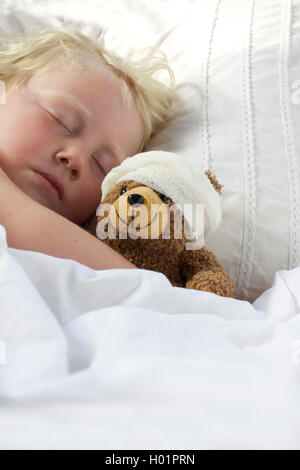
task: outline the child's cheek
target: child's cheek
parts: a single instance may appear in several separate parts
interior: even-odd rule
[[[24,151],[26,148],[26,153],[30,152],[34,154],[45,154],[50,145],[55,143],[56,137],[54,132],[50,125],[47,125],[47,119],[44,115],[40,117],[35,117],[28,125],[24,131],[22,137],[23,141]]]
[[[17,153],[16,157],[19,161],[24,160],[24,163],[30,163],[30,161],[44,160],[46,157],[50,158],[58,144],[57,137],[47,122],[47,118],[44,116],[39,117],[34,117],[32,120],[22,127],[18,133],[18,142],[16,143],[17,149]]]
[[[14,106],[8,105],[5,111],[4,119],[2,119],[0,136],[0,158],[2,162],[8,165],[17,165],[28,162],[28,159],[47,154],[48,148],[51,143],[54,144],[55,139],[55,135],[47,119],[47,115],[43,116],[42,113],[33,113],[28,109],[22,113],[20,109],[14,109]]]

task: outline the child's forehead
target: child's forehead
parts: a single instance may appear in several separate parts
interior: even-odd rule
[[[64,64],[58,63],[60,64],[49,63],[44,67],[34,72],[28,83],[30,86],[41,89],[45,92],[49,89],[49,93],[55,90],[67,92],[65,91],[67,90],[73,95],[85,88],[87,89],[91,89],[99,86],[101,89],[107,85],[120,92],[123,97],[122,87],[119,79],[114,72],[110,70],[107,66],[100,63],[96,64],[91,64],[90,61],[84,62],[79,61],[77,62],[65,62]]]
[[[52,60],[45,64],[39,69],[36,70],[35,74],[39,76],[47,74],[59,74],[77,77],[83,77],[85,78],[99,76],[103,77],[116,78],[115,75],[109,67],[100,56],[94,57],[90,57],[86,54],[82,53],[75,57],[62,55],[58,57],[57,60]]]
[[[80,95],[85,94],[85,90],[105,90],[109,94],[111,93],[119,95],[123,104],[127,107],[133,104],[134,100],[132,95],[126,84],[122,84],[122,80],[111,70],[105,65],[98,64],[94,65],[89,61],[86,63],[79,61],[77,62],[68,62],[56,64],[52,63],[47,64],[44,68],[36,71],[30,79],[28,83],[29,87],[44,94],[47,92],[51,93],[58,92],[70,93],[76,99]]]

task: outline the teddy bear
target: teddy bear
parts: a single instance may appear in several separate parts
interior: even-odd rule
[[[217,229],[221,219],[221,204],[222,186],[210,171],[190,170],[181,156],[172,152],[154,150],[141,153],[125,159],[119,166],[114,168],[107,174],[102,183],[102,199],[97,211],[97,224],[96,229],[97,237],[139,268],[163,273],[173,286],[209,292],[222,296],[236,298],[236,289],[230,277],[218,262],[216,256],[204,246],[204,238]],[[194,210],[195,206],[201,209],[198,214]]]

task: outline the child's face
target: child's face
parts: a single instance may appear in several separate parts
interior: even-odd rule
[[[117,85],[107,76],[90,72],[84,73],[81,68],[60,67],[38,76],[32,77],[24,87],[7,93],[6,104],[0,105],[0,166],[20,189],[34,200],[76,223],[80,224],[94,214],[101,198],[101,183],[106,173],[125,158],[138,152],[142,139],[143,129],[141,119],[133,103],[126,107]],[[64,194],[60,199],[57,192],[48,187],[37,172],[44,172],[54,176],[63,184]]]

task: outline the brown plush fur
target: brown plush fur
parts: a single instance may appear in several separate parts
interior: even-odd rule
[[[197,250],[185,250],[186,240],[184,233],[181,239],[174,238],[174,214],[170,212],[170,239],[164,239],[160,233],[159,239],[143,238],[132,239],[127,235],[126,239],[108,238],[102,240],[139,268],[151,270],[163,273],[170,281],[172,285],[214,293],[218,295],[235,298],[236,292],[232,280],[218,262],[214,254],[203,247]],[[143,195],[145,205],[149,208],[154,201],[160,201],[160,205],[167,204],[170,208],[174,203],[169,199],[164,202],[159,198],[159,193],[138,182],[126,180],[118,183],[102,202],[104,204],[117,204],[122,197],[121,190],[126,188],[124,199],[128,194],[137,193],[137,191],[130,191],[135,188],[139,188],[138,194]],[[215,189],[221,194],[222,187],[211,173],[207,171],[207,175]],[[98,217],[97,222],[104,220],[107,213]],[[132,223],[134,216],[126,220]],[[181,224],[184,220],[181,213]],[[118,230],[115,235],[119,235]]]

